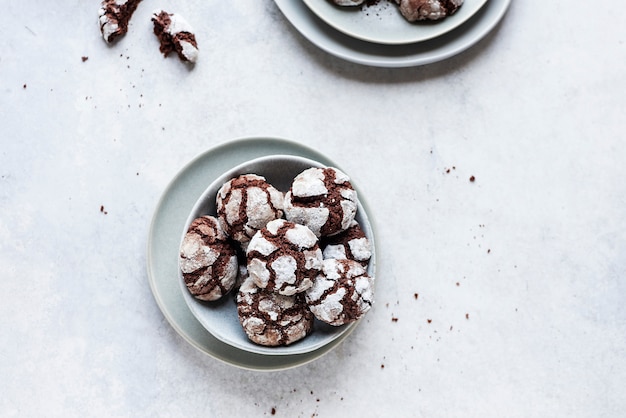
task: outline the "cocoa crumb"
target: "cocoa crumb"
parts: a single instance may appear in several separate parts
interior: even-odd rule
[[[271,415],[275,415],[276,413],[276,408],[272,407],[271,410]]]
[[[82,56],[81,58],[82,62],[86,62],[88,59],[88,57],[86,56]]]
[[[456,282],[456,285],[457,287],[461,285],[460,284],[459,282]]]
[[[396,317],[392,317],[391,320],[393,322],[398,322],[398,318]]]
[[[23,89],[26,89],[27,88],[27,84],[24,84],[23,87]]]
[[[487,251],[488,255],[491,251],[489,248]]]
[[[100,212],[106,215],[107,214],[109,213],[105,210],[103,205],[101,205],[100,208]]]
[[[430,323],[428,324],[432,323],[432,319],[427,319],[427,323]]]
[[[469,319],[469,315],[467,312],[465,315],[466,319]]]
[[[380,367],[382,368],[380,369],[382,369],[386,368],[385,367],[384,363],[383,365],[382,363]]]
[[[414,299],[416,299],[417,300],[419,296],[419,294],[418,293],[414,293]]]
[[[470,182],[474,182],[475,180],[475,176],[471,175],[473,176],[470,176],[469,180]]]

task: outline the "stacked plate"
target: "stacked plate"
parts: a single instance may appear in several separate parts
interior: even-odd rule
[[[503,17],[512,0],[466,0],[456,13],[440,21],[412,23],[403,18],[394,2],[387,0],[381,0],[373,4],[360,7],[338,7],[328,0],[274,0],[284,15],[302,35],[320,48],[331,54],[349,61],[372,66],[387,67],[405,67],[422,65],[442,60],[462,52],[476,43],[490,32]]]
[[[251,173],[262,175],[279,190],[287,190],[295,176],[305,169],[314,166],[339,166],[322,154],[291,141],[273,138],[247,138],[228,142],[205,152],[192,161],[179,172],[167,187],[156,208],[148,236],[147,266],[150,285],[157,304],[172,327],[188,342],[204,353],[234,366],[256,370],[278,370],[298,366],[319,358],[341,343],[361,321],[339,327],[332,327],[316,320],[313,332],[304,339],[286,347],[265,347],[254,344],[249,341],[238,321],[236,305],[231,294],[216,302],[203,302],[191,297],[183,282],[178,264],[179,249],[182,237],[193,219],[203,215],[215,215],[215,195],[219,187],[228,180],[240,174]],[[352,182],[359,195],[357,220],[372,244],[372,256],[368,268],[368,274],[374,278],[376,264],[374,234],[367,207],[358,186]]]

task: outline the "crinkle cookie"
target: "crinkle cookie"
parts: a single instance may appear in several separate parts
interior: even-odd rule
[[[153,27],[153,31],[159,40],[160,44],[160,51],[166,56],[172,52],[176,52],[181,60],[193,63],[197,61],[199,51],[194,31],[190,24],[183,18],[179,15],[166,12],[162,10],[157,10],[152,14]]]
[[[245,245],[257,231],[262,229],[269,221],[283,217],[283,194],[267,182],[264,177],[253,174],[245,174],[230,180],[223,185],[219,190],[216,197],[217,215],[221,226],[228,235],[240,243]]]
[[[275,346],[288,345],[303,338],[311,331],[313,324],[313,315],[308,309],[303,294],[299,294],[291,296],[282,295],[256,286],[252,278],[247,278],[241,286],[237,295],[237,307],[239,320],[245,332],[250,340],[258,344],[266,346]]]
[[[107,43],[111,43],[117,38],[126,34],[128,30],[128,24],[132,16],[141,0],[103,0],[98,12],[100,28],[103,38]]]
[[[429,20],[440,20],[456,12],[463,3],[463,0],[395,0],[399,5],[401,13],[409,22]]]
[[[341,259],[347,259],[354,260],[366,266],[367,266],[372,254],[371,249],[371,244],[360,226],[355,219],[346,230],[333,236],[325,237],[321,240],[321,245],[324,259],[330,258]]]
[[[371,308],[373,301],[373,285],[374,279],[367,274],[365,268],[358,262],[351,260],[326,259],[323,263],[323,271],[316,279],[313,286],[306,291],[305,295],[309,308],[316,318],[331,325],[338,326],[354,322],[359,319]]]
[[[181,243],[179,257],[179,265],[187,288],[192,295],[198,299],[208,301],[217,300],[229,292],[234,286],[238,271],[236,248],[231,244],[215,218],[211,216],[204,216],[194,220],[191,224]]]
[[[313,167],[303,171],[295,177],[290,189],[285,196],[284,208],[286,219],[295,223],[305,225],[311,229],[316,236],[323,236],[332,235],[348,228],[355,216],[357,209],[357,195],[351,184],[348,176],[336,168],[317,168]]]
[[[313,280],[320,272],[323,256],[319,247],[317,237],[305,226],[281,219],[271,221],[254,235],[247,248],[247,262],[248,274],[260,288],[286,295],[291,295],[302,292],[311,287]]]

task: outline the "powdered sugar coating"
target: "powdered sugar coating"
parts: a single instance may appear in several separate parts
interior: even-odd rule
[[[257,287],[251,277],[242,283],[237,296],[237,307],[239,320],[249,339],[258,344],[266,346],[275,346],[288,345],[303,338],[311,331],[313,324],[313,315],[308,309],[302,293],[292,296],[283,295]]]
[[[258,231],[249,243],[246,252],[248,273],[258,287],[286,295],[292,295],[306,290],[313,284],[313,280],[320,271],[323,257],[319,247],[317,238],[307,227],[280,219],[276,219],[268,223],[265,228]]]
[[[247,243],[257,231],[266,226],[269,221],[283,217],[283,204],[284,198],[283,194],[267,182],[264,177],[253,174],[245,174],[232,179],[224,184],[218,191],[216,200],[218,219],[225,232],[235,240],[243,244]]]
[[[217,300],[229,292],[234,287],[238,271],[238,266],[236,250],[230,243],[214,217],[210,216],[204,216],[194,220],[191,224],[181,243],[179,257],[179,265],[187,288],[192,295],[200,300],[211,301]]]
[[[347,175],[338,169],[330,167],[326,168],[319,168],[313,167],[303,171],[295,177],[290,189],[285,195],[284,208],[286,219],[293,222],[307,226],[318,237],[336,234],[348,228],[356,214],[358,201],[356,192],[353,188]]]
[[[338,234],[322,239],[321,244],[324,258],[347,259],[358,261],[366,267],[372,255],[371,243],[355,219],[346,230]]]
[[[310,309],[316,318],[331,325],[338,326],[354,322],[362,317],[371,308],[373,301],[373,285],[374,279],[368,275],[363,265],[353,260],[326,259],[323,263],[322,273],[315,280],[313,286],[306,291],[305,296]]]

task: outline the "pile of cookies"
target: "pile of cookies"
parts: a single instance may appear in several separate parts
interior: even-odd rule
[[[357,195],[348,176],[335,167],[311,167],[296,175],[286,193],[279,191],[261,176],[247,173],[231,179],[222,185],[216,196],[216,216],[203,216],[193,220],[180,245],[179,264],[187,289],[195,298],[206,301],[216,301],[235,290],[239,322],[250,340],[262,346],[283,346],[296,342],[313,332],[314,318],[336,327],[351,323],[361,318],[372,307],[374,278],[368,275],[367,267],[372,254],[371,244],[355,217],[358,206]]]

